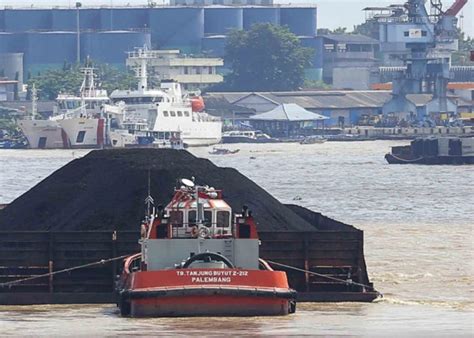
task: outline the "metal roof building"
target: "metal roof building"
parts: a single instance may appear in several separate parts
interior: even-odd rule
[[[381,114],[383,105],[392,98],[391,92],[384,90],[372,90],[370,91],[307,91],[285,92],[221,92],[207,93],[204,97],[207,109],[216,115],[220,114],[218,106],[214,107],[214,103],[218,102],[221,107],[225,101],[230,106],[235,106],[236,111],[241,111],[243,107],[252,110],[257,114],[268,112],[283,104],[296,104],[301,107],[312,112],[320,114],[330,118],[326,125],[337,125],[342,118],[346,125],[353,125],[357,124],[362,115],[377,115]],[[411,94],[406,96],[416,107],[418,114],[423,115],[426,106],[433,98],[431,94]],[[468,101],[460,97],[452,98],[457,101],[459,111],[474,111],[473,101]]]
[[[329,119],[328,117],[309,111],[296,104],[292,103],[286,103],[278,106],[272,110],[268,112],[255,115],[250,117],[250,120],[261,121],[286,121],[290,122],[303,121],[316,121]]]
[[[260,130],[274,137],[278,137],[291,138],[300,135],[304,135],[311,132],[315,127],[324,127],[324,120],[330,119],[329,118],[313,112],[311,112],[294,103],[285,103],[278,106],[268,112],[254,115],[249,118],[249,121],[253,128]],[[323,122],[320,124],[317,122]]]

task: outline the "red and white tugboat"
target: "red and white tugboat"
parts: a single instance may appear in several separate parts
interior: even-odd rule
[[[152,316],[241,316],[286,315],[295,311],[295,304],[296,291],[289,288],[286,273],[281,271],[274,271],[266,262],[259,258],[259,241],[255,223],[250,212],[244,207],[241,214],[232,214],[232,209],[222,198],[222,192],[206,186],[196,186],[192,180],[182,179],[180,188],[176,189],[173,199],[165,208],[153,208],[142,225],[141,253],[128,257],[125,261],[122,275],[117,284],[118,302],[122,315],[135,317]]]

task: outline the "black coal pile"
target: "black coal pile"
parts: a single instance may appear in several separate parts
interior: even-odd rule
[[[93,151],[84,157],[73,161],[55,172],[0,211],[0,230],[62,230],[66,231],[89,230],[137,230],[144,215],[145,206],[144,201],[147,195],[149,172],[151,180],[151,192],[156,204],[166,205],[170,201],[178,178],[186,178],[195,177],[197,183],[214,187],[223,190],[225,199],[236,212],[246,205],[252,210],[260,231],[317,231],[319,215],[300,207],[283,205],[252,181],[241,174],[236,169],[218,167],[208,160],[198,158],[185,151],[162,149],[116,149],[110,150]],[[336,222],[348,228],[352,227]]]

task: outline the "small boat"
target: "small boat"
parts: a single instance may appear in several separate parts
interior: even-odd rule
[[[428,138],[419,138],[411,141],[410,145],[404,146],[398,146],[392,147],[391,152],[386,154],[385,158],[389,164],[426,164],[430,165],[439,164],[474,164],[474,138],[444,137],[441,138],[432,137]]]
[[[152,87],[148,85],[148,64],[156,60],[157,51],[149,50],[145,48],[138,48],[132,52],[128,52],[127,64],[135,71],[138,82],[137,88],[132,90],[114,90],[110,96],[114,106],[123,110],[124,121],[133,122],[139,120],[146,122],[146,131],[160,135],[159,139],[163,138],[162,134],[180,132],[184,144],[191,146],[206,146],[218,144],[222,137],[222,119],[206,113],[203,98],[197,93],[186,91],[180,83],[173,80],[165,79],[161,80],[159,87]]]
[[[241,150],[239,149],[231,150],[224,148],[215,148],[215,147],[211,150],[213,151],[209,151],[209,154],[214,155],[226,155],[238,153]]]
[[[241,212],[233,214],[232,209],[222,198],[222,191],[206,186],[195,185],[194,181],[182,179],[171,200],[165,208],[159,206],[155,209],[152,204],[153,199],[149,196],[146,200],[148,207],[147,215],[141,226],[141,243],[142,251],[125,259],[122,275],[118,281],[116,288],[121,315],[135,317],[220,316],[245,316],[286,315],[295,312],[296,304],[295,297],[297,292],[289,287],[286,273],[282,271],[274,271],[267,262],[259,258],[259,240],[256,224],[249,209],[244,206]]]
[[[0,140],[0,149],[22,149],[27,148],[27,144],[24,140],[20,139],[2,139],[4,140]]]
[[[323,143],[327,141],[327,139],[322,136],[318,135],[314,135],[316,136],[310,136],[306,137],[300,141],[300,144],[319,144]]]
[[[273,143],[280,142],[280,140],[272,137],[260,131],[248,130],[234,130],[230,131],[222,133],[222,143]]]

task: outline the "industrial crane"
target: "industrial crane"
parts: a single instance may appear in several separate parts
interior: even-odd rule
[[[393,81],[392,92],[392,99],[385,104],[383,108],[384,115],[391,114],[398,114],[407,119],[429,120],[432,115],[438,113],[457,114],[457,104],[447,97],[447,85],[450,78],[449,65],[449,56],[437,55],[436,52],[440,50],[451,52],[457,49],[457,20],[456,16],[469,0],[456,0],[447,10],[443,11],[441,0],[430,0],[431,10],[430,15],[425,6],[425,0],[408,0],[403,7],[403,11],[398,11],[390,17],[380,20],[382,41],[396,45],[401,49],[409,51],[408,56],[404,61],[406,68],[397,72]],[[406,98],[406,94],[420,94],[428,93],[433,95],[432,100],[426,104],[425,111],[418,115],[415,104]]]

